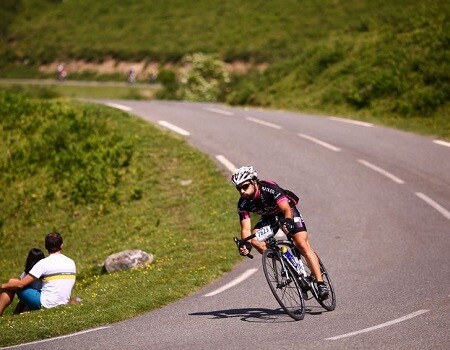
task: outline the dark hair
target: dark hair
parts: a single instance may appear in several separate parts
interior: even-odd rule
[[[45,247],[48,251],[49,253],[53,253],[58,251],[61,250],[61,247],[63,243],[63,239],[61,235],[57,232],[50,232],[45,238]]]
[[[27,275],[32,268],[37,262],[45,257],[43,251],[37,248],[34,248],[29,251],[25,264],[25,268],[24,271]]]

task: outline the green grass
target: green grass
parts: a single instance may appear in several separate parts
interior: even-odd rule
[[[121,320],[159,307],[190,294],[230,270],[239,258],[231,238],[239,229],[235,213],[236,193],[223,172],[219,171],[212,160],[189,146],[182,138],[161,130],[139,119],[106,107],[70,102],[65,100],[45,101],[19,95],[0,92],[0,125],[2,136],[0,143],[0,240],[0,280],[4,281],[21,273],[28,250],[33,247],[43,248],[43,238],[50,230],[58,230],[64,237],[66,254],[76,261],[78,272],[77,281],[72,295],[82,297],[82,303],[73,305],[12,316],[13,304],[0,320],[0,346],[4,346],[51,337]],[[100,267],[108,255],[125,249],[141,249],[155,255],[155,262],[147,268],[104,275]]]
[[[71,85],[64,83],[56,83],[36,80],[35,83],[23,83],[19,84],[15,81],[7,80],[0,80],[0,90],[12,91],[26,93],[38,97],[48,98],[57,97],[80,98],[105,99],[124,99],[145,100],[152,99],[158,87],[154,85],[141,84],[127,85],[122,86],[118,84],[114,86],[107,85],[108,83],[97,82],[94,86],[88,82],[81,82],[76,85]]]

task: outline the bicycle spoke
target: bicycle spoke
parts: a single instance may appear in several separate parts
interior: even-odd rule
[[[295,320],[299,320],[303,319],[305,312],[305,307],[300,288],[295,278],[291,274],[289,270],[283,270],[283,267],[278,257],[277,253],[271,250],[267,250],[263,255],[263,266],[265,275],[270,288],[274,296],[285,312]]]

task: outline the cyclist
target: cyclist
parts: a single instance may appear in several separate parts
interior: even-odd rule
[[[309,242],[305,223],[299,211],[296,206],[298,202],[298,197],[290,191],[282,189],[275,181],[266,181],[258,179],[257,173],[252,166],[243,166],[235,171],[231,178],[232,182],[241,195],[237,205],[241,228],[241,238],[244,239],[252,234],[250,213],[255,213],[261,216],[260,219],[253,228],[253,232],[272,223],[278,218],[281,223],[281,228],[286,235],[291,235],[295,244],[305,258],[317,282],[319,297],[323,300],[327,299],[329,295],[329,291],[323,280],[320,270],[320,266],[316,255]],[[255,238],[248,242],[238,241],[239,253],[244,256],[249,254],[252,246],[261,254],[266,250],[265,242],[260,242]]]

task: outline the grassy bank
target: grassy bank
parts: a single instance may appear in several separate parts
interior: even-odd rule
[[[124,319],[161,306],[191,293],[230,269],[240,259],[230,238],[236,230],[235,206],[236,192],[209,158],[188,146],[181,138],[162,131],[141,120],[105,107],[79,104],[63,100],[45,101],[26,98],[19,94],[0,93],[0,126],[2,137],[0,141],[0,240],[0,279],[4,281],[22,271],[27,251],[34,246],[43,249],[43,237],[51,230],[60,230],[65,240],[65,253],[76,261],[78,272],[77,282],[73,294],[83,299],[80,304],[12,316],[13,305],[0,320],[0,347],[64,334]],[[155,262],[147,268],[111,274],[103,274],[100,267],[108,255],[126,249],[141,249],[155,255]]]

